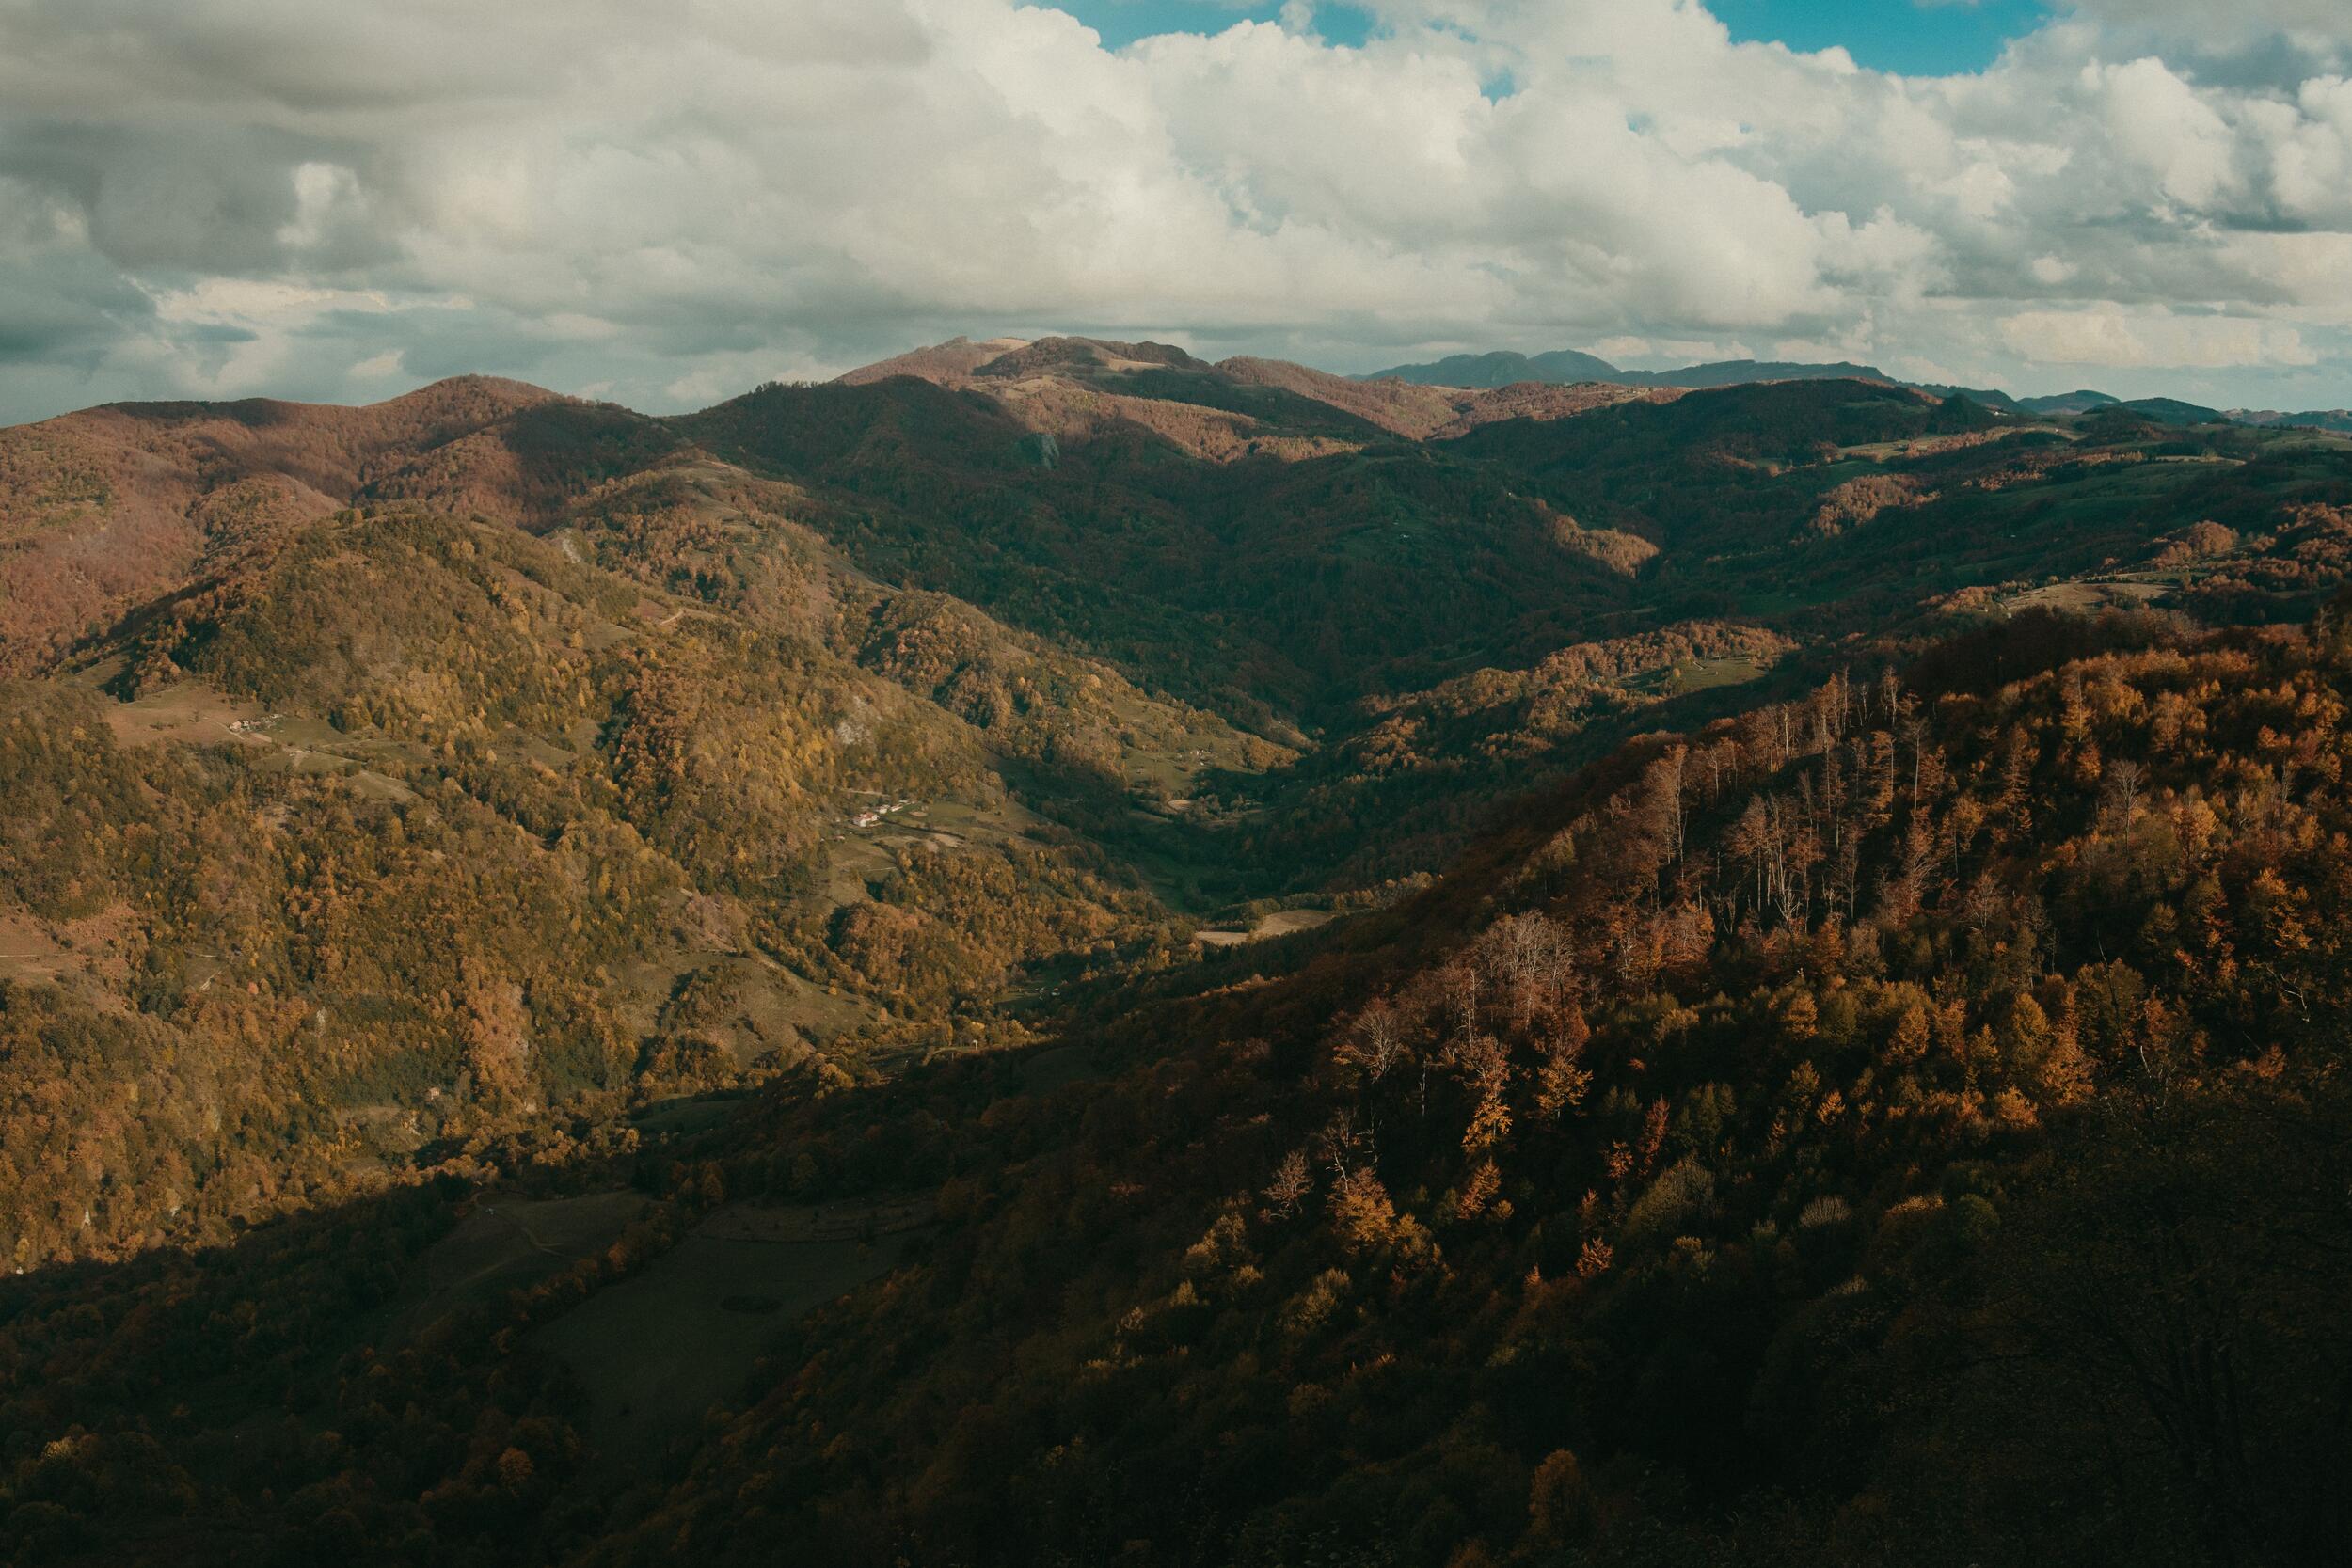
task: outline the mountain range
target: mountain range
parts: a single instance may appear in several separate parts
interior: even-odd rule
[[[2078,414],[2112,406],[2168,424],[2192,425],[2226,420],[2265,426],[2352,431],[2352,415],[2338,409],[2292,414],[2245,409],[2223,411],[2171,399],[2123,400],[2094,389],[2021,399],[1998,390],[1902,383],[1875,367],[1848,362],[1804,363],[1743,360],[1722,361],[1656,372],[1624,370],[1592,355],[1570,349],[1528,356],[1509,351],[1456,355],[1432,362],[1400,365],[1362,377],[1369,381],[1391,380],[1422,385],[1493,389],[1522,382],[1561,385],[1594,382],[1645,388],[1698,388],[1803,379],[1853,379],[1915,386],[1943,396],[1958,392],[1991,407],[2028,414]]]
[[[2350,892],[2352,439],[2326,426],[2077,394],[2027,404],[1833,366],[1639,378],[1566,355],[1365,379],[1150,343],[1058,337],[951,342],[669,418],[472,376],[361,408],[250,401],[115,404],[0,432],[0,1552],[20,1562],[1201,1564],[2306,1563],[2347,1549],[2352,1259],[2341,1178],[2352,976],[2335,908]]]

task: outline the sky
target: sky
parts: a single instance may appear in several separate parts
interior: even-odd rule
[[[1355,372],[1464,350],[1584,348],[1639,369],[1725,357],[1867,360],[1902,377],[2038,393],[2078,388],[2289,410],[2352,405],[2352,3],[2328,0],[0,0],[0,422],[119,399],[255,396],[367,403],[458,372],[500,373],[660,412],[706,405],[771,378],[817,379],[928,341],[1066,331],[1178,342],[1207,357],[1256,352]]]
[[[1735,41],[1775,41],[1804,52],[1843,46],[1857,63],[1869,69],[1915,74],[1943,74],[1980,71],[1996,60],[2006,45],[2048,19],[2051,8],[2041,0],[1724,0],[1711,8]],[[1278,0],[1070,0],[1060,8],[1093,28],[1111,48],[1123,48],[1146,37],[1178,32],[1215,33],[1239,21],[1279,22],[1285,8]],[[1354,47],[1367,42],[1376,24],[1373,9],[1355,4],[1323,3],[1311,9],[1313,30],[1328,41]]]

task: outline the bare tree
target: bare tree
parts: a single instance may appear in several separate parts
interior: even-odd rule
[[[2143,771],[2138,764],[2129,759],[2119,759],[2107,765],[2105,773],[2102,804],[2106,814],[2121,828],[2128,829],[2135,823],[2140,808],[2143,786]]]
[[[1268,1213],[1275,1217],[1290,1217],[1311,1192],[1312,1181],[1308,1161],[1304,1149],[1295,1149],[1284,1156],[1277,1167],[1272,1180],[1263,1190]]]

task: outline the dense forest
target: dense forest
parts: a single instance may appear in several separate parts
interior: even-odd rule
[[[473,379],[366,408],[128,404],[0,433],[0,1560],[29,1562],[1503,1564],[2320,1562],[2352,1553],[2352,1222],[2344,1183],[2351,891],[2352,443],[2329,433],[2020,411],[1866,379],[1683,388],[1430,388],[1130,343],[945,344],[822,387],[774,386],[669,420]]]

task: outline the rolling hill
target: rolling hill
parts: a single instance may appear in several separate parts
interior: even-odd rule
[[[1454,356],[1435,362],[1402,365],[1371,373],[1363,380],[1495,389],[1518,383],[1569,384],[1590,382],[1688,389],[1708,388],[1775,381],[1838,379],[1891,382],[1893,378],[1873,367],[1848,362],[1818,363],[1741,360],[1711,362],[1660,372],[1627,371],[1589,354],[1570,349],[1528,356],[1509,351]]]
[[[2342,1180],[2345,725],[2352,442],[2322,427],[2219,425],[2159,404],[2027,409],[1851,374],[1730,385],[1423,386],[1138,343],[1057,338],[953,342],[667,419],[473,378],[370,406],[120,404],[0,433],[0,1543],[21,1561],[749,1562],[1145,1564],[2298,1563],[2346,1546]]]
[[[1401,365],[1359,378],[1372,384],[1495,389],[1521,383],[1567,385],[1589,383],[1634,388],[1688,390],[1809,380],[1851,380],[1902,386],[1939,396],[1960,393],[1983,405],[2024,416],[2077,415],[2116,407],[2162,424],[2191,425],[2230,422],[2342,429],[2328,414],[2230,413],[2167,398],[2122,400],[2095,389],[2020,399],[1997,390],[1903,383],[1874,367],[1851,362],[1719,361],[1652,372],[1623,370],[1591,355],[1565,349],[1531,356],[1506,351],[1454,356],[1433,362]]]

